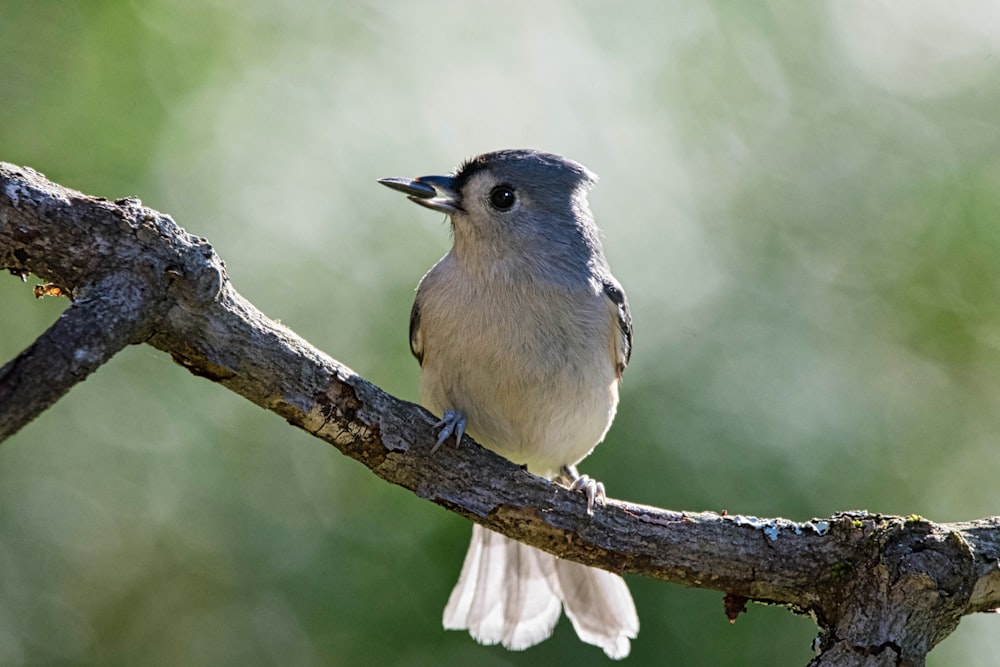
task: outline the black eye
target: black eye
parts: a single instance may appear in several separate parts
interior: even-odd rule
[[[516,202],[516,196],[513,189],[509,186],[505,185],[501,185],[494,188],[490,193],[489,199],[492,206],[499,211],[505,211],[510,209]]]

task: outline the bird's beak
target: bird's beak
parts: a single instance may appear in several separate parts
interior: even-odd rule
[[[416,179],[410,179],[394,177],[379,179],[379,183],[408,195],[408,199],[429,209],[450,214],[462,210],[459,202],[459,198],[453,188],[454,178],[447,176],[424,176]]]

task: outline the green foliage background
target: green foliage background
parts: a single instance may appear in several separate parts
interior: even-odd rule
[[[630,293],[637,340],[616,426],[582,469],[605,482],[611,495],[666,507],[807,519],[856,508],[954,521],[996,514],[1000,452],[1000,9],[991,0],[787,2],[382,2],[159,0],[65,2],[0,0],[0,159],[34,167],[64,185],[112,198],[133,194],[215,245],[239,290],[267,313],[393,394],[415,401],[417,369],[407,349],[406,327],[413,286],[450,243],[446,224],[374,183],[378,176],[444,173],[472,154],[504,147],[538,147],[573,157],[604,177],[590,196],[614,271]],[[440,614],[466,549],[468,523],[377,479],[362,467],[223,389],[190,375],[150,347],[128,349],[0,448],[0,664],[585,665],[607,662],[599,650],[578,643],[564,620],[551,640],[522,654],[476,646],[466,634],[440,630]],[[719,594],[631,578],[643,627],[629,662],[638,665],[802,665],[809,660],[813,623],[782,610],[755,606],[730,627]],[[57,317],[65,301],[33,299],[28,284],[0,277],[0,360],[12,358]],[[996,665],[997,619],[970,618],[932,654],[930,665]]]

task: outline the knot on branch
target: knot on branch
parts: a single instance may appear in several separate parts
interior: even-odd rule
[[[927,652],[954,630],[967,610],[972,590],[978,575],[973,550],[961,534],[948,527],[934,524],[917,517],[901,518],[853,514],[850,519],[864,537],[862,545],[864,560],[844,569],[832,581],[831,591],[824,596],[818,616],[826,630],[819,642],[820,655],[812,665],[922,665]]]

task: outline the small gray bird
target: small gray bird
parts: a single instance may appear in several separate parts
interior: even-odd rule
[[[571,487],[586,491],[590,511],[595,500],[603,501],[603,487],[573,468],[603,439],[616,413],[619,380],[629,360],[632,338],[631,318],[625,293],[609,269],[586,196],[596,177],[581,165],[556,155],[530,150],[503,150],[468,159],[452,175],[381,179],[380,183],[409,195],[411,201],[451,217],[455,245],[420,281],[410,320],[410,348],[421,365],[420,396],[423,406],[442,419],[436,448],[454,434],[458,442],[465,431],[483,445],[547,479],[569,477]],[[625,658],[640,625],[631,596],[621,576],[561,559],[474,525],[471,543],[457,584],[444,610],[445,629],[467,629],[477,641],[519,651],[550,637],[563,607],[581,640],[601,647],[610,658]]]

